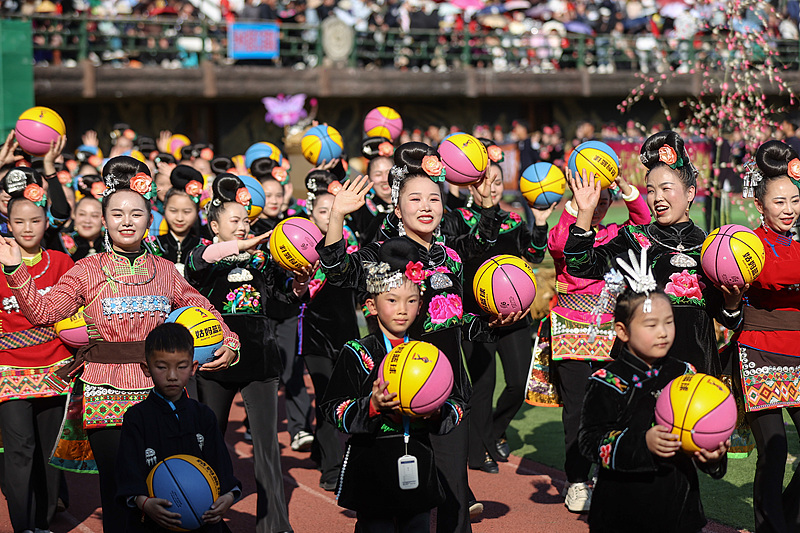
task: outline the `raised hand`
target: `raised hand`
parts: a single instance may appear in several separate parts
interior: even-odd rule
[[[553,204],[548,207],[544,209],[539,209],[531,206],[535,224],[537,226],[545,226],[549,217],[554,210],[558,202],[554,202]]]
[[[98,147],[99,143],[97,132],[93,130],[87,130],[82,136],[82,142],[84,145]]]
[[[159,134],[156,144],[159,152],[164,153],[169,153],[169,141],[172,135],[171,131],[167,130],[162,130]]]
[[[50,176],[56,173],[55,162],[57,158],[61,155],[67,139],[65,135],[61,135],[57,140],[50,142],[49,149],[43,158],[43,169],[45,176]]]
[[[21,264],[22,260],[21,252],[19,246],[13,238],[4,238],[0,237],[0,263],[4,266],[13,267]]]
[[[483,208],[489,208],[493,206],[491,195],[491,181],[485,178],[478,183],[468,187],[473,195],[475,201]]]
[[[343,216],[350,214],[356,211],[365,204],[365,197],[371,188],[372,184],[368,176],[360,175],[354,179],[347,181],[335,196],[331,210],[332,217],[334,213]]]
[[[576,208],[580,211],[584,211],[593,212],[599,203],[600,195],[602,189],[600,181],[595,179],[594,173],[589,173],[588,178],[584,169],[580,176],[575,176],[568,168],[566,174],[568,183],[573,193],[573,199]]]
[[[17,163],[15,162],[24,158],[21,156],[15,156],[14,153],[18,147],[18,143],[15,138],[15,130],[11,130],[0,150],[0,166]]]

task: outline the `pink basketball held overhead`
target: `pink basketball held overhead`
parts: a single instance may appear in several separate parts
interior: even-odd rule
[[[429,343],[418,341],[412,341],[397,346],[384,358],[379,376],[387,385],[387,392],[399,394],[396,399],[400,402],[400,410],[404,415],[418,417],[430,415],[440,408],[450,395],[454,382],[453,372],[449,360],[437,347]]]
[[[366,116],[364,122],[363,127],[365,134],[369,137],[383,137],[393,141],[399,137],[403,128],[403,122],[401,117],[397,111],[390,107],[384,106],[380,106],[369,111]]]
[[[736,224],[729,224],[716,229],[710,233],[703,243],[701,251],[701,264],[706,274],[715,284],[730,287],[742,287],[756,279],[761,272],[765,259],[765,250],[761,239],[749,228]]]
[[[478,139],[471,135],[459,132],[447,136],[440,144],[437,150],[445,167],[446,172],[445,179],[450,183],[455,185],[464,186],[477,183],[483,179],[489,163],[487,149]]]
[[[476,272],[473,283],[473,292],[480,307],[486,312],[494,316],[507,315],[528,309],[535,299],[537,287],[534,272],[528,263],[519,257],[508,255],[498,255],[484,262]]]
[[[323,237],[321,232],[317,226],[309,220],[301,217],[290,217],[277,224],[272,233],[269,240],[269,247],[272,257],[279,265],[288,270],[297,270],[313,264],[318,260],[319,256],[315,248],[317,244]]]
[[[58,113],[49,108],[39,106],[28,109],[20,115],[15,127],[15,137],[22,149],[29,154],[36,156],[42,156],[48,152],[51,142],[55,142],[66,133],[65,123]]]
[[[727,440],[735,428],[737,416],[737,407],[731,392],[722,382],[711,376],[704,374],[686,374],[671,381],[661,392],[656,402],[655,417],[657,423],[667,428],[674,434],[679,436],[682,450],[692,453],[701,449],[712,450],[717,449],[720,443]]]

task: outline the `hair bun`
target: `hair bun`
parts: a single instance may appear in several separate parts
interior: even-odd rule
[[[318,169],[312,169],[307,175],[305,179],[305,185],[310,194],[316,195],[322,192],[325,192],[330,184],[337,180],[335,175],[328,170]]]
[[[392,271],[404,271],[409,262],[416,262],[420,261],[419,252],[417,246],[408,239],[404,238],[393,238],[384,242],[380,249],[380,256],[379,261],[387,263]]]
[[[268,157],[262,157],[252,162],[250,168],[250,172],[254,178],[260,181],[267,178],[272,178],[272,170],[278,166],[278,162]]]
[[[173,188],[185,190],[187,184],[192,181],[197,181],[202,185],[204,181],[201,173],[191,166],[183,164],[178,164],[172,171],[170,175],[170,181]]]
[[[384,154],[380,154],[380,146],[387,142],[392,148],[392,152],[394,152],[394,147],[391,140],[385,137],[376,136],[374,137],[369,137],[362,142],[362,148],[361,150],[362,156],[369,160],[371,160],[382,156],[392,158],[393,154],[388,153]]]
[[[770,140],[760,145],[755,156],[756,165],[765,177],[772,177],[788,175],[788,170],[789,162],[793,159],[798,158],[797,152],[790,146],[778,140]]]
[[[32,184],[42,185],[42,179],[39,173],[34,169],[30,167],[16,167],[8,171],[2,182],[2,189],[13,198],[21,198],[26,187]]]
[[[215,175],[217,175],[229,172],[231,169],[235,168],[235,166],[230,158],[222,156],[218,156],[211,161],[210,166]]]
[[[678,159],[683,159],[683,165],[689,164],[690,160],[682,139],[675,131],[661,131],[650,136],[643,144],[640,151],[640,159],[643,165],[649,169],[652,169],[662,161],[659,151],[665,146],[671,147]]]
[[[394,153],[394,165],[401,168],[406,167],[410,175],[417,174],[424,174],[422,166],[422,161],[425,156],[434,155],[440,158],[438,152],[430,146],[424,143],[414,141],[405,143],[397,148]]]
[[[224,173],[217,176],[212,185],[212,189],[213,197],[212,202],[218,199],[221,203],[232,202],[236,201],[236,194],[239,189],[245,186],[242,180],[236,175],[229,173]]]

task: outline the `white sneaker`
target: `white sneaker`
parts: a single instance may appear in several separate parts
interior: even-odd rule
[[[314,436],[306,431],[299,431],[293,438],[291,444],[291,449],[294,451],[306,452],[310,450],[312,445],[314,441]]]
[[[577,513],[584,513],[590,510],[592,490],[586,483],[572,483],[569,488],[565,500],[565,505],[570,512]]]

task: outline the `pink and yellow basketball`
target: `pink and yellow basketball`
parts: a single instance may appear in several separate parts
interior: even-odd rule
[[[191,144],[190,140],[187,136],[180,134],[175,134],[170,137],[168,143],[168,147],[169,153],[173,155],[177,160],[181,160],[181,156],[180,152],[183,147]]]
[[[452,391],[454,380],[451,364],[445,355],[435,346],[429,343],[418,341],[410,341],[397,346],[385,357],[379,374],[383,381],[388,383],[387,392],[399,394],[396,399],[400,402],[400,411],[407,416],[425,416],[434,412],[442,406]]]
[[[301,139],[301,151],[306,160],[315,165],[321,164],[324,161],[330,161],[333,159],[341,157],[343,152],[343,140],[341,134],[333,127],[326,125],[318,125],[309,129]]]
[[[64,344],[73,347],[79,347],[87,345],[89,341],[88,331],[84,316],[84,308],[80,307],[78,311],[72,316],[66,319],[60,321],[53,325],[55,332]]]
[[[56,141],[66,133],[65,123],[58,113],[47,107],[36,106],[27,110],[20,115],[15,125],[15,137],[22,149],[29,154],[36,156],[41,156],[47,153],[50,147],[50,143]]]
[[[459,132],[447,136],[439,145],[438,151],[446,170],[445,179],[450,183],[461,186],[477,183],[484,177],[489,161],[486,147],[478,139],[471,135]]]
[[[221,347],[224,339],[224,334],[221,323],[213,314],[204,308],[193,306],[188,306],[173,310],[167,317],[165,321],[181,324],[188,329],[194,339],[194,359],[202,365],[213,360],[215,352]]]
[[[587,141],[577,146],[570,155],[568,162],[568,167],[576,178],[580,177],[585,170],[587,178],[593,173],[596,179],[600,181],[602,188],[608,188],[617,178],[619,174],[619,158],[613,149],[605,143],[593,140]]]
[[[473,284],[473,292],[478,304],[486,312],[494,316],[507,315],[528,309],[532,304],[536,296],[537,286],[533,270],[529,264],[521,258],[511,255],[498,255],[484,262],[475,273]]]
[[[726,441],[735,428],[737,417],[737,407],[733,396],[728,388],[721,381],[711,376],[701,373],[684,375],[673,380],[662,390],[656,402],[655,417],[657,424],[665,427],[680,438],[682,450],[692,453],[701,449],[712,450],[717,449],[720,443]]]
[[[385,106],[381,106],[371,110],[366,116],[364,122],[363,127],[365,134],[369,137],[384,137],[393,141],[398,138],[403,128],[403,122],[401,117],[397,111],[390,107]]]
[[[519,184],[521,193],[532,207],[546,209],[556,202],[560,201],[564,194],[566,187],[566,179],[562,170],[555,165],[545,162],[539,162],[527,167],[523,172]]]
[[[319,258],[316,248],[317,243],[323,238],[322,234],[318,227],[308,219],[300,217],[290,217],[277,224],[272,233],[269,240],[269,249],[273,258],[279,265],[288,270],[296,270],[314,264]]]
[[[707,276],[716,284],[730,287],[734,286],[741,287],[757,278],[761,272],[765,259],[765,250],[761,239],[751,230],[744,226],[736,224],[728,224],[712,231],[703,243],[701,251],[701,264]]]
[[[181,527],[168,528],[175,531],[189,531],[197,529],[205,525],[202,516],[220,496],[220,485],[219,478],[210,465],[201,459],[191,455],[181,454],[168,457],[155,465],[145,480],[149,497],[165,499],[173,503],[168,511],[180,514]]]

